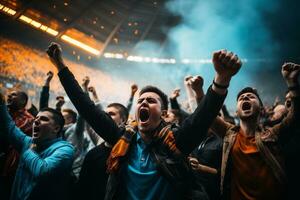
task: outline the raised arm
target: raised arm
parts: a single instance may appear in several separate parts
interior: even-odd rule
[[[70,130],[66,130],[66,131],[65,135],[69,135],[67,138],[68,141],[73,141],[70,143],[74,144],[82,151],[84,143],[84,137],[85,123],[86,125],[85,121],[81,115],[79,113],[74,129],[71,125]],[[83,79],[82,84],[82,88],[84,92],[88,95],[88,86],[90,82],[90,80],[88,76],[87,76]],[[67,133],[70,132],[69,134]]]
[[[216,73],[213,84],[208,90],[205,96],[201,101],[194,113],[187,118],[183,123],[181,128],[179,129],[176,140],[177,146],[184,154],[188,155],[203,139],[206,135],[210,126],[218,114],[223,104],[231,78],[238,72],[242,64],[238,57],[231,52],[227,52],[226,50],[221,50],[223,51],[214,52],[213,57],[213,62]]]
[[[137,84],[132,84],[131,87],[131,92],[130,97],[127,103],[127,107],[126,105],[128,111],[129,113],[132,107],[134,96],[138,89],[138,88]]]
[[[200,76],[195,76],[197,77],[193,77],[191,81],[191,87],[194,91],[196,95],[197,104],[198,106],[205,95],[203,89],[203,78]],[[215,120],[213,122],[211,128],[221,137],[223,137],[225,134],[228,127],[229,129],[229,124],[223,119],[221,117],[217,116]]]
[[[197,106],[196,98],[192,88],[191,85],[191,80],[194,78],[191,76],[186,76],[184,80],[184,83],[185,87],[188,100],[189,106],[191,110],[191,112],[194,112]]]
[[[273,134],[279,134],[280,137],[288,137],[289,133],[290,132],[299,129],[300,125],[299,123],[300,121],[300,88],[298,79],[299,77],[300,70],[300,66],[299,64],[291,63],[285,63],[282,67],[282,75],[288,87],[291,98],[291,107],[288,114],[283,120],[280,124],[274,126],[274,127],[270,129]]]
[[[47,52],[51,61],[58,70],[59,72],[58,74],[61,82],[67,94],[79,113],[90,125],[103,139],[111,144],[115,144],[119,138],[121,134],[121,130],[117,126],[110,116],[103,111],[97,108],[92,100],[87,96],[79,85],[74,76],[69,70],[64,63],[61,54],[61,49],[58,44],[52,43],[49,47]]]
[[[197,103],[197,105],[199,105],[201,101],[204,96],[203,85],[203,78],[200,76],[196,76],[191,79],[191,87],[195,93],[197,95],[195,96]]]
[[[40,96],[40,101],[39,110],[44,109],[42,108],[48,107],[49,97],[50,83],[53,77],[53,72],[51,71],[50,70],[47,74],[47,75],[44,86],[43,85],[42,90]]]
[[[180,95],[180,90],[181,89],[177,88],[176,89],[175,88],[169,98],[170,102],[171,109],[176,110],[178,110],[179,112],[180,108],[179,104],[177,100],[177,99]]]
[[[65,100],[63,96],[57,96],[56,98],[55,109],[60,112],[61,112],[62,108],[62,107],[65,103]]]
[[[90,86],[89,88],[88,86],[88,90],[92,95],[92,100],[93,100],[95,104],[100,103],[100,100],[98,95],[94,86]]]

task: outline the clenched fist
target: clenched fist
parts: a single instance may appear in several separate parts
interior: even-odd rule
[[[170,97],[171,99],[175,99],[180,96],[180,90],[181,89],[178,88],[174,89]]]
[[[138,89],[138,85],[136,84],[132,84],[131,87],[131,95],[134,96],[134,95],[137,91]]]
[[[47,51],[48,57],[49,55],[50,60],[55,67],[59,70],[64,69],[62,68],[66,67],[63,61],[62,56],[62,50],[59,44],[52,42],[48,48]]]
[[[63,96],[57,96],[56,99],[56,109],[59,110],[60,110],[63,105],[65,104],[65,100]]]
[[[196,76],[192,78],[191,81],[191,88],[195,91],[201,89],[202,89],[203,85],[203,78],[200,76]]]
[[[294,63],[288,62],[283,64],[281,72],[283,77],[286,81],[289,87],[290,86],[294,86],[298,84],[298,82],[297,80],[299,76],[300,69],[300,65]]]
[[[238,72],[242,65],[242,63],[238,56],[232,52],[228,52],[227,50],[219,50],[221,51],[214,52],[213,55],[213,62],[215,70],[219,76],[223,77],[225,79],[229,79],[233,76]]]

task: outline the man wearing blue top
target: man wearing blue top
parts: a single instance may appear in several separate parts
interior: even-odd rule
[[[51,108],[45,108],[40,111],[34,120],[32,138],[26,135],[17,127],[7,111],[7,109],[3,95],[0,92],[0,135],[4,137],[9,143],[15,147],[20,154],[20,160],[13,186],[11,197],[12,200],[41,199],[65,199],[67,194],[66,187],[69,182],[71,167],[72,166],[74,150],[72,145],[67,142],[62,140],[60,133],[64,124],[64,120],[61,113]]]

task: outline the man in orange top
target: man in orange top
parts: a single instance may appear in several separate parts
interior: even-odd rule
[[[220,134],[223,138],[223,157],[221,169],[221,192],[224,199],[233,199],[237,200],[244,199],[284,199],[284,189],[286,185],[286,176],[284,168],[283,161],[279,147],[279,143],[282,134],[288,134],[299,126],[299,105],[300,101],[299,96],[300,92],[299,84],[297,80],[300,72],[300,65],[292,63],[285,63],[282,67],[282,75],[286,82],[292,97],[292,105],[291,110],[281,123],[271,128],[263,129],[260,125],[260,118],[262,103],[256,90],[249,87],[243,89],[237,96],[237,115],[240,120],[240,126],[235,126],[227,123],[220,118],[216,119],[212,127],[216,133]]]

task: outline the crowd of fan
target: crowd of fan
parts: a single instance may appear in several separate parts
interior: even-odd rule
[[[39,94],[35,92],[40,90],[44,83],[44,78],[48,71],[55,71],[55,68],[51,64],[45,52],[32,48],[18,42],[6,38],[0,37],[0,78],[2,86],[7,84],[14,86],[19,86],[23,88],[23,90],[28,91],[30,96],[35,97]],[[66,60],[66,62],[78,80],[82,80],[86,76],[97,77],[97,79],[91,80],[93,85],[97,86],[101,91],[104,97],[108,96],[119,87],[112,78],[99,70],[88,67],[82,64],[79,64],[69,60]],[[58,79],[54,76],[54,80],[51,86],[51,93],[58,95],[62,95],[64,91],[60,84]],[[34,103],[38,102],[37,99],[33,99]],[[120,83],[129,86],[129,83]],[[104,86],[103,83],[107,83]],[[123,98],[126,96],[120,96]]]
[[[29,96],[18,87],[6,92],[6,99],[0,92],[0,191],[1,199],[160,199],[293,199],[297,192],[297,183],[299,176],[299,144],[299,98],[300,92],[299,81],[300,65],[286,62],[282,67],[282,75],[288,86],[285,102],[279,102],[277,98],[272,106],[264,106],[257,91],[249,86],[237,93],[237,112],[233,117],[223,104],[231,78],[238,72],[242,64],[239,58],[234,53],[223,50],[214,53],[212,59],[216,74],[213,82],[205,94],[203,90],[203,78],[199,76],[188,76],[183,80],[187,96],[188,108],[184,109],[178,101],[180,90],[176,89],[167,97],[158,87],[146,86],[140,90],[136,84],[131,85],[128,102],[126,106],[114,101],[104,108],[102,100],[105,95],[88,76],[82,76],[80,65],[70,62],[66,65],[61,55],[62,51],[58,44],[51,44],[47,51],[48,55],[35,53],[5,39],[1,43],[0,58],[2,65],[0,75],[10,81],[24,85],[29,80],[40,88],[32,88],[39,99],[35,107],[26,107]],[[49,92],[58,88],[61,83],[64,89],[77,111],[65,107],[65,97]],[[33,66],[50,65],[49,58],[53,65],[37,72]],[[137,104],[133,107],[133,100],[139,90]],[[21,54],[31,59],[19,62]],[[107,78],[98,72],[89,76]],[[135,116],[128,116],[131,108],[135,108]],[[26,70],[15,70],[21,65],[27,65]],[[53,71],[58,71],[59,79],[55,78]],[[53,100],[56,108],[48,108]],[[101,99],[98,95],[97,91],[101,91]],[[77,81],[73,75],[78,73]]]

